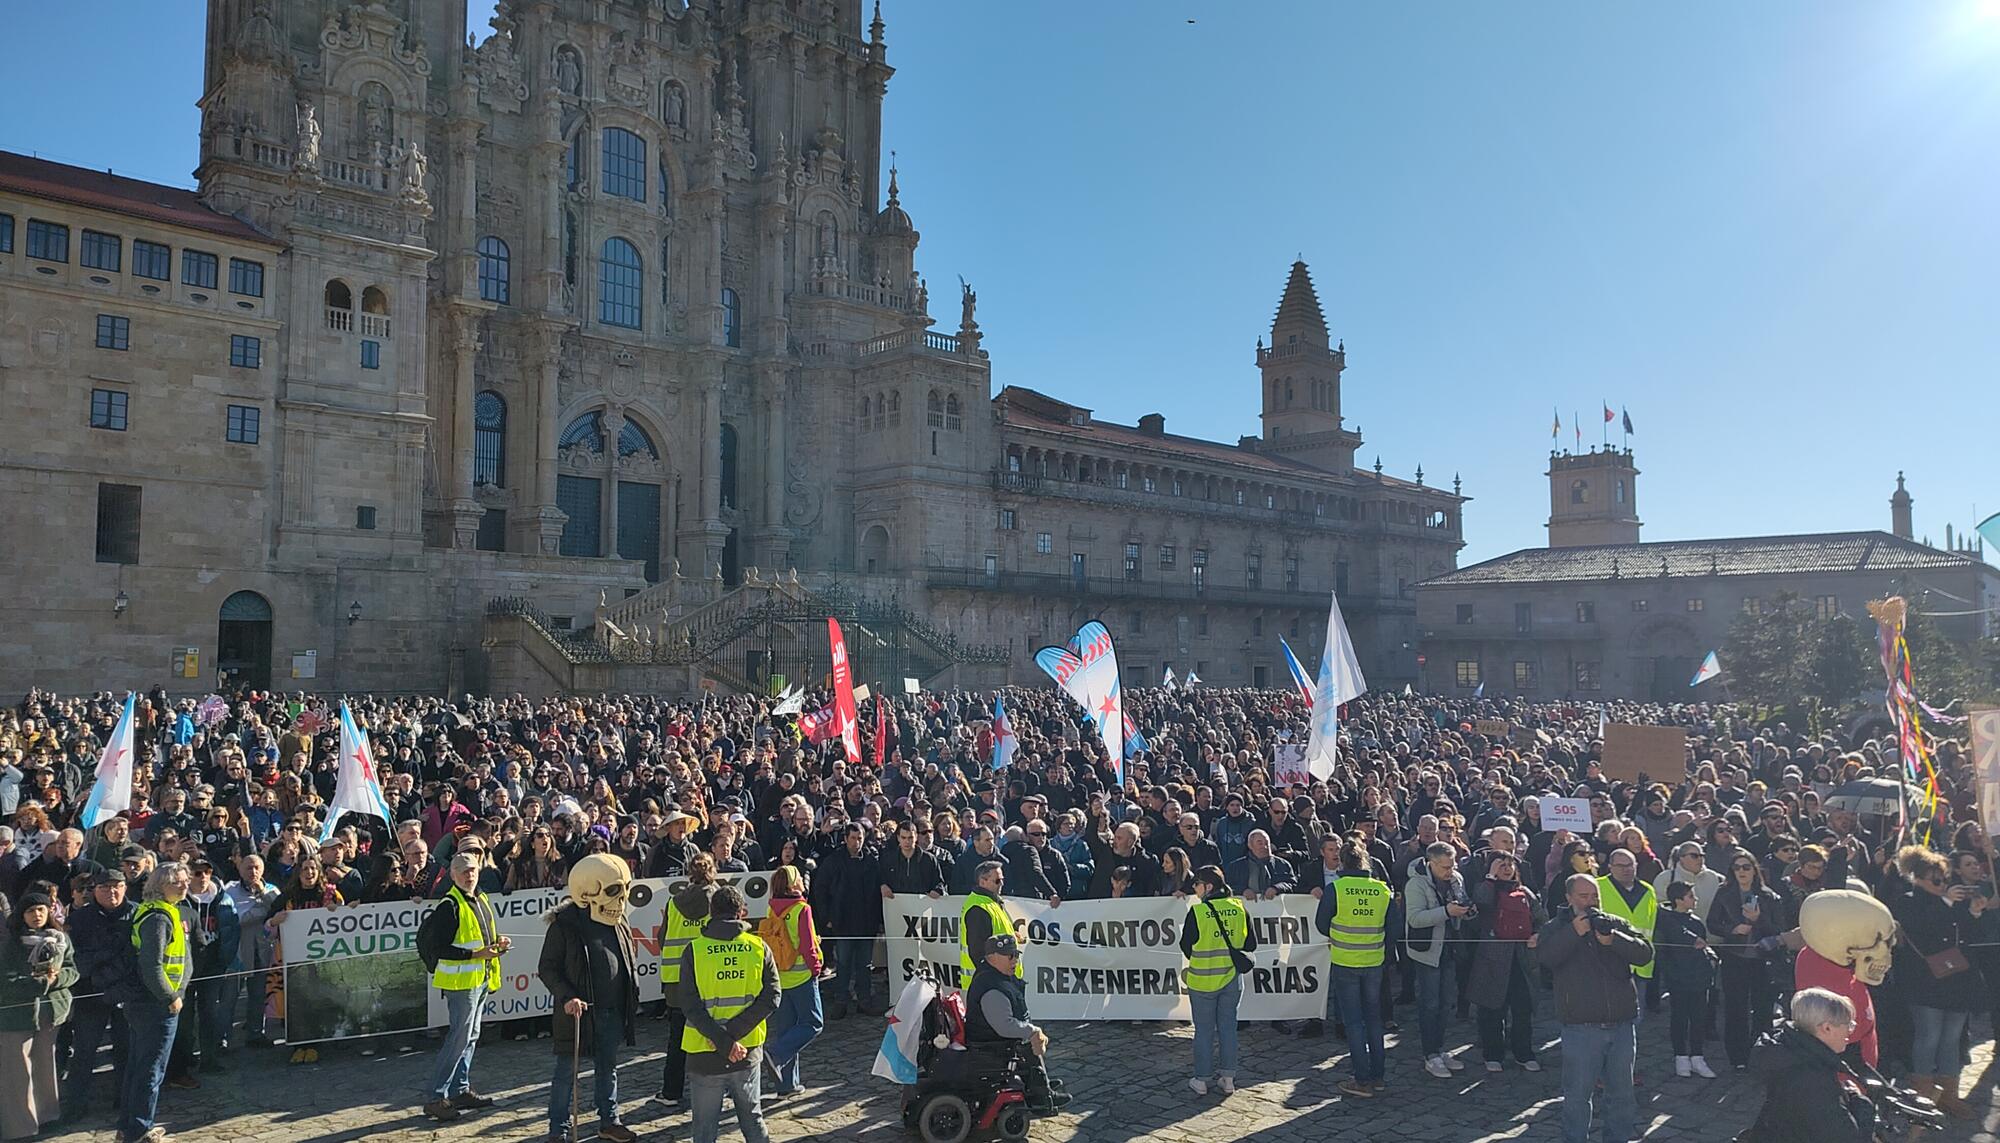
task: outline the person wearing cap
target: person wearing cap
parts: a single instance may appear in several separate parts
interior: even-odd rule
[[[188,919],[193,955],[193,973],[188,991],[193,995],[195,1021],[183,1021],[177,1034],[172,1071],[185,1076],[194,1070],[198,1053],[200,1070],[211,1072],[223,1071],[221,1052],[229,1029],[226,1022],[225,994],[236,986],[238,979],[231,974],[238,968],[239,920],[232,899],[223,892],[211,861],[200,856],[189,863],[191,883],[182,908]]]
[[[100,1048],[108,1040],[113,1047],[113,1075],[124,1075],[128,1044],[127,1027],[114,997],[123,991],[136,968],[131,951],[131,932],[137,905],[127,899],[124,876],[104,869],[89,877],[90,901],[69,913],[68,930],[76,951],[80,978],[73,993],[71,1053],[62,1077],[66,1121],[79,1117],[87,1108]]]
[[[427,1118],[443,1123],[457,1119],[463,1111],[490,1107],[493,1101],[470,1088],[471,1070],[479,1036],[484,999],[501,985],[499,961],[512,942],[499,932],[491,902],[479,888],[484,855],[462,850],[450,860],[451,886],[420,928],[417,939],[420,952],[432,963],[431,984],[445,994],[448,1022],[434,1065],[429,1100],[422,1109]]]
[[[1014,935],[1004,932],[988,937],[982,946],[983,954],[966,994],[966,1041],[969,1049],[1024,1045],[1029,1050],[1019,1053],[1020,1071],[1030,1109],[1049,1115],[1070,1102],[1069,1093],[1055,1090],[1045,1063],[1049,1039],[1045,1031],[1029,1021],[1026,984],[1020,972],[1020,946]]]
[[[119,1119],[119,1143],[163,1143],[168,1136],[156,1123],[159,1092],[165,1077],[191,971],[191,959],[182,904],[192,879],[187,868],[175,861],[155,867],[145,881],[144,898],[135,913],[130,940],[136,952],[136,971],[117,992],[128,1026],[129,1044]]]
[[[56,1057],[58,1030],[70,1017],[72,990],[79,976],[75,954],[55,915],[54,902],[45,893],[28,892],[19,899],[0,936],[0,1139],[26,1139],[59,1120],[61,1113]]]

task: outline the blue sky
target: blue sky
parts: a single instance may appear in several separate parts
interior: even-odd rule
[[[1649,539],[1885,527],[1896,470],[1907,470],[1921,536],[2000,509],[1995,457],[2000,418],[2000,320],[1994,309],[2000,230],[2000,1],[1506,5],[888,0],[889,138],[901,157],[903,198],[924,236],[918,259],[949,326],[955,275],[975,283],[996,383],[1037,387],[1124,422],[1162,411],[1171,430],[1229,440],[1258,430],[1254,338],[1266,331],[1291,259],[1304,255],[1348,360],[1343,406],[1367,439],[1359,459],[1442,484],[1461,473],[1469,496],[1464,563],[1543,542],[1551,414],[1584,414],[1586,445],[1597,439],[1599,401],[1629,410],[1638,430],[1639,505]],[[0,146],[186,185],[195,160],[202,7],[193,1],[73,0],[9,12],[15,43],[44,45],[0,70]]]

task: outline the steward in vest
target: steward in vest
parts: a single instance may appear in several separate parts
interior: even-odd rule
[[[804,900],[805,878],[796,866],[784,865],[772,873],[770,911],[759,931],[777,966],[782,993],[780,1006],[771,1023],[766,1055],[777,1081],[772,1095],[782,1098],[798,1093],[803,1083],[799,1059],[803,1051],[825,1027],[817,980],[825,964],[811,906]]]
[[[1609,876],[1599,877],[1601,906],[1602,910],[1625,921],[1642,935],[1654,933],[1658,912],[1658,901],[1653,888],[1637,877],[1636,857],[1629,850],[1617,849],[1609,857]],[[1643,979],[1652,978],[1656,962],[1650,958],[1633,968],[1633,974]]]
[[[192,881],[188,867],[178,861],[158,865],[146,878],[144,899],[135,912],[131,938],[136,960],[136,979],[128,994],[120,997],[130,1036],[119,1118],[119,1139],[130,1141],[148,1138],[155,1131],[159,1091],[182,1013],[185,993],[191,976],[189,939],[182,906]]]
[[[569,900],[547,915],[548,928],[537,970],[555,1005],[551,1021],[552,1044],[558,1064],[551,1084],[550,1138],[572,1140],[572,1095],[580,1056],[593,1059],[598,1138],[616,1143],[632,1143],[638,1136],[618,1118],[617,1049],[636,1044],[635,1020],[639,1007],[635,950],[625,914],[633,876],[627,863],[614,855],[601,853],[585,856],[572,867],[568,880]]]
[[[470,1089],[470,1073],[481,1029],[484,998],[501,984],[499,960],[511,945],[510,939],[497,933],[497,919],[488,897],[477,888],[484,863],[480,850],[463,848],[449,862],[450,887],[418,930],[419,955],[431,969],[432,986],[444,993],[449,1021],[435,1061],[429,1101],[423,1109],[426,1116],[437,1121],[454,1121],[462,1111],[489,1107],[494,1102]]]
[[[1370,875],[1369,853],[1362,833],[1350,833],[1340,848],[1341,870],[1323,890],[1314,927],[1328,937],[1332,994],[1348,1036],[1353,1077],[1338,1084],[1339,1091],[1356,1098],[1371,1098],[1384,1087],[1385,1051],[1382,994],[1387,930],[1395,900],[1390,886]]]
[[[670,1105],[680,1104],[685,1092],[686,1057],[681,1047],[686,1016],[677,999],[683,954],[710,914],[710,899],[717,886],[714,856],[699,852],[688,862],[685,872],[690,882],[669,899],[662,924],[660,953],[667,1041],[659,1098]]]
[[[975,888],[968,894],[961,916],[961,964],[960,987],[969,988],[977,967],[974,950],[985,948],[986,940],[995,935],[1017,935],[1014,922],[1000,901],[1005,867],[1000,861],[986,861],[975,870]],[[1016,976],[1025,980],[1024,970],[1017,958],[1014,969]]]
[[[1193,875],[1195,901],[1183,922],[1179,946],[1189,962],[1184,974],[1194,1025],[1194,1073],[1189,1086],[1198,1094],[1205,1095],[1212,1076],[1225,1094],[1233,1093],[1238,1060],[1238,1009],[1242,994],[1237,958],[1258,946],[1243,903],[1231,895],[1229,883],[1218,865],[1202,865]]]
[[[1026,1047],[1026,1051],[1017,1053],[1029,1109],[1049,1115],[1072,1101],[1070,1094],[1057,1089],[1048,1076],[1045,1059],[1048,1042],[1046,1032],[1028,1021],[1025,981],[1019,977],[1020,945],[1014,936],[1004,933],[985,939],[983,960],[974,974],[966,998],[966,1041],[970,1050]]]
[[[766,1022],[779,1006],[781,991],[778,970],[765,944],[750,932],[744,898],[735,887],[719,886],[711,897],[710,917],[682,954],[676,1002],[685,1012],[687,1024],[681,1039],[695,1118],[691,1131],[697,1140],[717,1137],[723,1091],[729,1092],[746,1139],[766,1139],[759,1101]]]

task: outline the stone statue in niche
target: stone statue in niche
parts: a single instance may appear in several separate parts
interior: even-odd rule
[[[360,103],[361,136],[376,166],[387,165],[387,156],[393,140],[393,112],[387,92],[380,84],[370,83],[363,90]]]
[[[297,144],[294,154],[294,168],[304,172],[316,172],[319,166],[322,132],[314,105],[308,101],[299,105],[297,120]]]
[[[582,80],[581,65],[574,50],[566,47],[558,50],[555,62],[555,75],[558,88],[565,94],[571,96],[580,96]]]
[[[823,265],[828,264],[838,255],[838,231],[836,222],[831,212],[822,211],[818,216],[817,252]]]
[[[663,93],[663,119],[668,125],[685,128],[686,124],[686,97],[684,89],[677,83],[667,83]]]
[[[423,207],[429,203],[426,185],[428,165],[427,159],[414,143],[407,142],[398,144],[391,161],[399,170],[401,181],[401,198],[408,206]]]

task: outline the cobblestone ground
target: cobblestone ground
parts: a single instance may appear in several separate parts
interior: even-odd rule
[[[1244,1025],[1238,1092],[1197,1097],[1186,1086],[1192,1054],[1189,1025],[1103,1023],[1055,1025],[1051,1061],[1076,1098],[1063,1114],[1035,1123],[1032,1136],[1041,1143],[1113,1143],[1134,1138],[1191,1143],[1397,1139],[1421,1143],[1558,1139],[1560,1054],[1545,1028],[1542,1072],[1487,1074],[1471,1048],[1472,1025],[1453,1023],[1449,1036],[1470,1062],[1449,1081],[1427,1076],[1416,1053],[1413,1009],[1401,1008],[1404,1044],[1391,1033],[1386,1093],[1368,1101],[1341,1097],[1334,1086],[1346,1074],[1344,1041],[1287,1037],[1267,1025]],[[490,1025],[476,1057],[475,1085],[500,1103],[446,1126],[429,1122],[417,1110],[435,1042],[419,1039],[415,1053],[400,1054],[391,1040],[364,1057],[358,1044],[323,1045],[318,1064],[288,1065],[282,1048],[233,1053],[226,1074],[203,1076],[201,1090],[163,1092],[161,1121],[180,1139],[334,1143],[363,1139],[449,1143],[542,1138],[553,1057],[548,1040],[504,1042]],[[766,1113],[773,1139],[835,1138],[903,1142],[895,1087],[869,1075],[882,1025],[877,1018],[836,1020],[807,1052],[807,1092]],[[1711,1059],[1723,1074],[1714,1081],[1674,1078],[1662,1027],[1641,1029],[1640,1123],[1647,1140],[1728,1141],[1754,1117],[1762,1095],[1752,1082],[1729,1074],[1719,1047]],[[649,1098],[658,1089],[665,1024],[645,1021],[637,1053],[619,1070],[625,1121],[649,1141],[688,1138],[689,1116]],[[1981,1118],[1925,1136],[1940,1143],[1995,1143],[2000,1124],[1990,1043],[1975,1050],[1973,1101]],[[60,1138],[110,1143],[116,1138],[109,1110],[97,1110]],[[736,1137],[727,1117],[724,1138]]]

